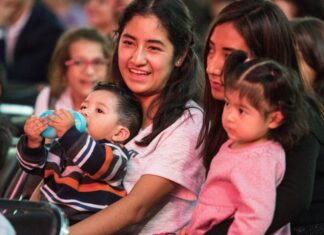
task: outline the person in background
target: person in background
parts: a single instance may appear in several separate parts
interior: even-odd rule
[[[209,169],[210,163],[228,137],[221,123],[221,117],[224,105],[223,68],[225,59],[233,50],[241,50],[247,53],[249,58],[261,57],[270,58],[300,74],[292,29],[286,16],[276,5],[269,1],[249,0],[247,1],[235,1],[224,8],[211,26],[209,35],[206,42],[205,55],[206,83],[204,105],[205,114],[203,127],[200,136],[200,142],[203,146],[203,155],[206,168]],[[305,210],[309,208],[312,200],[314,179],[318,170],[322,169],[324,142],[324,127],[320,104],[311,94],[308,94],[308,119],[311,130],[309,135],[305,135],[294,147],[285,148],[286,156],[286,172],[283,180],[277,189],[276,206],[273,220],[267,233],[271,234],[293,220]],[[214,228],[206,234],[226,234],[228,226],[232,221],[228,220]],[[306,88],[301,86],[301,90]]]
[[[215,19],[223,8],[235,0],[205,0],[206,4],[207,9],[208,8],[211,19]]]
[[[11,122],[6,117],[0,116],[0,168],[2,168],[6,160],[7,155],[10,147],[12,143],[12,139],[14,131],[12,124],[8,124]],[[0,103],[6,88],[5,84],[6,84],[5,72],[3,67],[1,63],[0,65]]]
[[[84,27],[86,24],[86,19],[84,11],[83,2],[83,0],[42,0],[58,17],[67,30],[68,29],[80,27]]]
[[[228,234],[245,234],[264,235],[271,223],[274,214],[276,195],[276,188],[283,179],[285,171],[285,154],[283,146],[287,147],[294,146],[303,136],[309,132],[309,126],[306,119],[298,118],[307,115],[305,94],[300,91],[296,73],[282,66],[270,59],[257,58],[253,59],[248,58],[244,52],[238,51],[229,54],[224,67],[224,90],[225,104],[222,116],[222,124],[229,139],[223,144],[211,163],[209,172],[205,183],[200,194],[197,206],[193,214],[192,220],[186,233],[197,235],[204,234],[217,224],[219,224],[229,218],[235,218],[229,229]],[[290,234],[290,226],[286,225],[274,234]]]
[[[302,74],[308,84],[315,92],[319,101],[323,104],[324,94],[324,22],[318,18],[310,17],[303,17],[294,19],[290,22],[292,26],[296,41],[298,51]],[[296,218],[292,223],[292,231],[294,235],[305,235],[312,234],[317,235],[324,234],[324,215],[323,211],[324,207],[324,191],[322,191],[324,179],[324,158],[319,158],[318,160],[315,180],[312,201],[309,209]],[[324,153],[322,148],[322,157]]]
[[[43,85],[47,83],[48,64],[57,40],[64,30],[64,28],[57,18],[41,1],[31,0],[2,0],[0,3],[0,61],[4,64],[6,71],[8,84],[6,93],[4,97],[4,102],[12,103],[25,104],[33,106],[35,101],[36,97]]]
[[[95,29],[91,28],[79,28],[72,29],[64,33],[60,38],[56,46],[50,62],[49,81],[50,85],[43,89],[38,96],[35,105],[35,115],[38,116],[45,111],[49,109],[71,109],[78,110],[82,102],[92,90],[95,84],[100,81],[108,81],[108,75],[113,48],[109,41],[99,32]]]
[[[196,147],[200,127],[202,123],[203,113],[198,103],[201,98],[202,86],[199,71],[199,61],[194,49],[195,41],[193,34],[193,20],[188,9],[182,0],[134,0],[125,10],[119,24],[117,42],[112,65],[112,77],[119,85],[128,89],[140,100],[145,115],[140,133],[124,146],[132,149],[134,153],[128,162],[126,175],[123,181],[127,192],[126,197],[84,220],[70,227],[69,231],[70,235],[96,234],[149,234],[167,232],[172,233],[180,231],[189,221],[203,181],[205,173],[200,153],[201,149]]]
[[[324,98],[324,21],[317,18],[311,17],[302,17],[290,21],[292,26],[296,41],[299,54],[299,58],[301,70],[303,77],[316,93],[323,102]]]
[[[305,0],[272,0],[272,2],[276,4],[285,14],[289,20],[300,17],[310,16],[318,18],[322,20],[324,20],[324,1],[322,0],[313,1]]]
[[[105,35],[110,38],[114,38],[114,32],[117,28],[119,19],[123,12],[125,8],[132,0],[86,0],[84,5],[86,17],[88,21],[89,25],[97,29]]]
[[[122,146],[137,134],[142,124],[142,107],[138,100],[129,92],[119,88],[114,84],[98,83],[80,106],[80,113],[85,117],[87,124],[87,132],[81,133],[75,128],[72,114],[64,109],[54,110],[55,115],[42,118],[35,116],[30,117],[26,122],[24,127],[25,133],[20,139],[17,146],[17,158],[23,170],[43,177],[44,181],[40,189],[41,195],[40,199],[57,205],[64,211],[71,225],[106,207],[115,202],[126,194],[122,184],[122,180],[125,174],[127,161],[130,157],[130,151]],[[58,137],[52,144],[48,151],[45,146],[41,134],[49,125],[55,129]]]

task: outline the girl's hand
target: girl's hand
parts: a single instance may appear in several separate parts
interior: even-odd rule
[[[32,115],[31,117],[27,119],[24,125],[24,131],[27,137],[27,147],[32,148],[37,148],[40,146],[43,139],[43,138],[41,135],[41,134],[47,127],[47,122],[45,119]]]
[[[49,120],[48,125],[53,127],[54,128],[55,128],[57,135],[59,138],[63,136],[66,132],[68,130],[73,126],[75,122],[74,119],[73,115],[68,110],[60,109],[58,110],[56,110],[52,113],[56,114],[52,116],[46,116],[46,120],[47,118]]]

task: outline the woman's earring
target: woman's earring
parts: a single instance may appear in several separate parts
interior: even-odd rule
[[[180,59],[176,61],[175,65],[176,67],[180,67],[182,62]]]

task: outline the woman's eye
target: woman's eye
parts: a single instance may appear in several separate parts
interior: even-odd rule
[[[133,45],[133,42],[128,40],[123,40],[122,43],[127,46],[129,46]]]
[[[162,51],[161,48],[153,46],[150,46],[149,49],[153,51]]]
[[[81,106],[80,109],[81,110],[83,110],[87,108],[85,106]]]
[[[208,54],[213,54],[215,51],[213,46],[212,45],[208,45],[208,46],[207,50]]]

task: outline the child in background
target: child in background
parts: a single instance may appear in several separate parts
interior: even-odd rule
[[[229,218],[234,218],[227,234],[250,234],[257,235],[265,234],[273,218],[276,196],[276,187],[280,184],[285,172],[285,153],[283,147],[293,146],[309,129],[307,122],[303,117],[306,111],[303,107],[305,100],[299,91],[298,79],[291,78],[297,75],[272,60],[259,58],[247,61],[247,55],[239,50],[230,54],[225,64],[224,73],[225,104],[222,119],[222,123],[229,138],[222,146],[220,150],[213,159],[207,179],[202,189],[197,206],[193,214],[192,221],[186,231],[187,234],[204,234],[211,229],[214,225],[219,224]],[[275,234],[290,234],[289,224],[279,230]]]
[[[126,168],[126,164],[130,154],[122,145],[137,134],[142,124],[142,107],[136,98],[131,94],[111,83],[98,83],[81,105],[80,111],[87,121],[87,133],[80,133],[74,126],[74,120],[72,115],[69,111],[62,109],[54,111],[55,116],[48,116],[44,118],[33,116],[27,120],[24,127],[25,135],[20,138],[17,148],[17,157],[22,168],[29,173],[44,176],[44,183],[41,187],[41,200],[46,200],[57,205],[63,209],[72,224],[81,220],[113,203],[125,195],[125,191],[121,184]],[[44,139],[41,135],[48,125],[56,129],[58,139],[54,141],[48,150],[43,144]]]
[[[60,37],[57,43],[51,59],[49,73],[48,77],[50,85],[44,88],[37,97],[35,105],[35,115],[38,116],[45,111],[49,109],[69,109],[78,110],[80,105],[98,82],[103,81],[108,81],[108,77],[113,46],[111,42],[106,39],[102,34],[95,29],[91,28],[77,28],[66,32]]]

